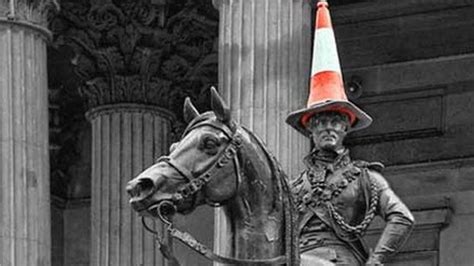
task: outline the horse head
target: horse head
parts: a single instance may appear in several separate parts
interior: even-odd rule
[[[294,265],[297,259],[294,217],[291,212],[293,208],[289,194],[287,180],[279,165],[260,140],[252,133],[231,120],[230,110],[213,87],[211,93],[211,101],[212,111],[200,114],[187,97],[184,106],[184,117],[188,125],[184,132],[180,141],[171,145],[170,154],[159,158],[157,162],[128,183],[127,191],[131,197],[130,201],[133,208],[141,214],[158,217],[167,222],[163,217],[178,212],[184,214],[191,212],[196,207],[207,203],[212,206],[224,205],[224,212],[229,219],[233,232],[228,239],[228,246],[232,246],[232,250],[226,251],[227,255],[237,257],[238,265],[274,265],[276,261],[283,261],[288,265]],[[274,258],[270,259],[256,260],[263,258]]]
[[[235,196],[238,180],[238,164],[236,154],[242,142],[241,136],[237,132],[237,128],[230,118],[230,110],[213,87],[211,93],[211,100],[212,112],[199,113],[187,97],[184,104],[184,117],[188,125],[184,132],[180,141],[171,145],[170,154],[159,158],[156,163],[144,171],[128,183],[127,191],[131,197],[130,202],[134,209],[143,214],[156,216],[156,210],[150,207],[157,206],[162,202],[170,203],[167,207],[174,206],[179,213],[187,213],[193,210],[196,206],[204,204],[219,205]],[[168,209],[163,211],[173,211]]]

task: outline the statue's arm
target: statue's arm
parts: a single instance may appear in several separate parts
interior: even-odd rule
[[[414,226],[414,218],[411,212],[389,186],[387,182],[382,175],[374,171],[370,171],[371,181],[376,183],[379,189],[379,196],[378,213],[386,222],[385,228],[375,248],[371,254],[367,263],[369,265],[379,265],[385,261],[389,256],[395,254],[401,247],[408,237]]]

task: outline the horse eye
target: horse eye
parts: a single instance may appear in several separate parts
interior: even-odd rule
[[[201,145],[201,149],[211,152],[215,152],[216,148],[221,145],[220,144],[219,140],[213,136],[207,136],[203,138]]]
[[[220,145],[219,144],[219,143],[217,139],[213,138],[206,138],[205,141],[205,147],[209,149],[214,148]]]

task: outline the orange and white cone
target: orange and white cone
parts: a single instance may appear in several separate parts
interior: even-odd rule
[[[317,10],[315,26],[315,34],[313,48],[313,54],[310,85],[310,92],[307,103],[307,107],[290,114],[286,122],[302,133],[308,136],[310,132],[306,127],[309,120],[314,114],[325,111],[336,111],[348,115],[351,123],[351,131],[358,130],[369,126],[372,120],[368,115],[348,100],[344,90],[344,86],[335,37],[327,2],[320,0],[317,4]]]
[[[315,35],[313,47],[312,69],[311,74],[310,93],[307,105],[311,106],[314,102],[332,99],[347,99],[344,91],[342,75],[337,49],[335,37],[332,25],[327,2],[320,1],[317,5],[318,6],[315,27]]]

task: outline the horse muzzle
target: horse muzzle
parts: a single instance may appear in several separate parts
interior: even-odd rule
[[[174,201],[172,195],[167,193],[159,193],[158,188],[153,181],[153,179],[145,177],[139,177],[129,181],[126,187],[126,190],[130,197],[129,201],[133,209],[138,212],[142,215],[150,215],[154,216],[149,210],[151,206],[158,204],[162,201]]]

